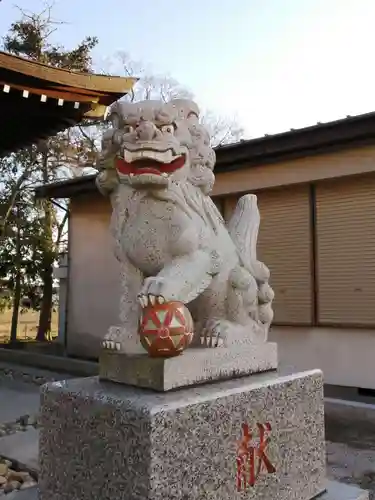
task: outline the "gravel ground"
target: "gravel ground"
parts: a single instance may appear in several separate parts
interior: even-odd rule
[[[60,374],[30,367],[13,365],[5,363],[0,363],[0,385],[7,387],[8,383],[13,384],[13,383],[28,384],[32,386],[40,386],[50,381],[62,380],[63,379],[72,378],[74,377],[64,374]],[[19,415],[16,420],[8,422],[0,422],[0,437],[18,432],[26,431],[31,426],[37,429],[38,425],[38,414],[25,414],[23,415]]]
[[[33,368],[14,365],[4,363],[0,363],[0,386],[5,388],[17,386],[22,386],[35,387],[34,392],[40,386],[47,382],[65,379],[73,377],[61,374]],[[37,483],[37,473],[34,471],[22,469],[18,463],[7,460],[7,458],[1,456],[1,449],[0,451],[0,497],[9,498],[17,492],[16,498],[18,498],[17,490],[23,491],[34,487]],[[24,414],[19,416],[14,421],[4,422],[0,422],[0,438],[9,435],[19,432],[24,432],[31,428],[38,428],[38,414]]]
[[[24,471],[16,470],[16,465],[9,460],[0,458],[0,497],[5,496],[15,490],[25,490],[32,487],[36,486],[37,482],[37,478],[33,474],[28,471]]]

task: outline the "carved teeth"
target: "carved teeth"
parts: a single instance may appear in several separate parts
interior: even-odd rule
[[[148,299],[151,304],[151,305],[155,305],[156,301],[156,297],[154,295],[150,295],[149,294]]]
[[[158,160],[159,155],[158,154],[158,153],[153,151],[147,152],[148,151],[143,151],[142,153],[142,157],[149,157],[147,158]]]
[[[149,159],[157,161],[161,163],[170,163],[181,155],[174,155],[171,149],[162,152],[158,151],[146,150],[130,151],[124,148],[123,154],[124,160],[129,163],[133,162],[140,159]]]
[[[165,154],[164,164],[165,163],[170,163],[173,159],[172,151],[170,150],[168,150]]]
[[[160,304],[166,303],[165,302],[165,301],[164,297],[160,296],[158,296],[157,299],[159,303]]]
[[[115,347],[117,348],[115,349],[119,351],[121,348],[121,344],[120,343],[116,343]]]
[[[129,151],[125,149],[124,150],[124,154],[123,152],[124,158],[124,160],[129,163],[133,161],[133,154]]]

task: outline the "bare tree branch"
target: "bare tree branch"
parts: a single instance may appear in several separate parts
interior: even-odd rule
[[[130,93],[123,99],[133,102],[152,99],[159,99],[166,103],[175,98],[182,98],[193,99],[194,97],[191,91],[182,85],[175,79],[167,75],[159,75],[155,73],[148,67],[141,62],[133,60],[127,52],[123,51],[119,51],[115,55],[107,64],[119,69],[126,76],[132,77],[137,76],[139,80]],[[239,141],[244,136],[244,131],[235,118],[218,117],[213,111],[208,111],[202,115],[202,120],[204,124],[208,129],[212,138],[212,144],[216,146]]]

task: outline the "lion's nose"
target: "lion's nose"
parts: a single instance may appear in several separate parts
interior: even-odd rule
[[[146,121],[139,124],[136,129],[137,137],[137,138],[141,140],[146,141],[154,140],[157,136],[157,129],[153,123],[151,122]]]

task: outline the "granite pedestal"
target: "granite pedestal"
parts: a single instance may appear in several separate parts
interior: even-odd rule
[[[226,500],[240,499],[267,500],[308,500],[325,491],[325,456],[324,433],[323,382],[320,370],[282,376],[274,372],[163,393],[100,381],[97,377],[49,383],[42,388],[40,456],[40,492],[42,500],[152,500],[201,500],[205,499]],[[243,462],[239,441],[245,439],[252,453]]]

